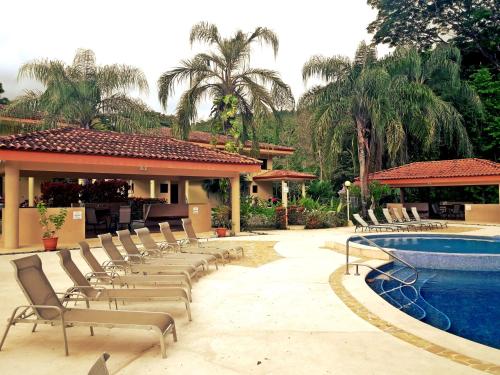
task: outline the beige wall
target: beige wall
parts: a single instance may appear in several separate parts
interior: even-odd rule
[[[133,180],[134,189],[133,192],[133,197],[144,198],[149,198],[150,196],[150,180]]]
[[[19,208],[19,238],[20,246],[25,246],[42,245],[42,229],[39,223],[39,215],[36,208]],[[68,208],[68,213],[66,221],[60,231],[56,234],[59,238],[59,244],[62,245],[76,246],[77,242],[85,239],[85,210],[82,208]],[[48,214],[56,214],[59,212],[59,208],[48,208]],[[73,212],[80,212],[81,216],[81,219],[74,219]]]
[[[259,182],[253,182],[250,186],[250,193],[252,197],[258,197],[259,199],[266,200],[273,197],[273,183],[268,181],[261,181]],[[252,188],[253,184],[258,186],[257,194],[252,193]]]
[[[465,221],[473,223],[500,223],[500,204],[466,204],[465,207]]]

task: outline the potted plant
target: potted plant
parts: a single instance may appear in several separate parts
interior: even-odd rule
[[[42,242],[43,242],[45,251],[51,251],[56,250],[57,247],[58,237],[55,236],[56,232],[62,227],[66,219],[67,213],[67,209],[61,208],[58,214],[54,214],[50,215],[47,214],[47,207],[44,202],[39,202],[37,205],[37,209],[40,216],[40,220],[39,221],[42,227],[43,232],[42,237]]]
[[[227,231],[230,227],[230,223],[229,216],[230,210],[228,206],[220,205],[213,210],[213,222],[215,230],[217,237],[224,237],[227,235]]]

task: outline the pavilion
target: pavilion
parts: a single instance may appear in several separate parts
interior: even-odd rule
[[[3,210],[3,247],[9,249],[18,249],[24,237],[29,237],[34,228],[39,227],[35,208],[19,208],[20,198],[20,177],[30,177],[30,207],[33,201],[33,189],[32,182],[34,178],[124,179],[150,181],[157,179],[177,179],[183,181],[207,178],[231,178],[232,223],[234,232],[240,232],[240,174],[260,172],[260,161],[250,157],[231,153],[163,136],[158,136],[95,131],[72,127],[64,127],[22,134],[0,137],[0,173],[4,175],[5,206]],[[63,230],[66,235],[65,242],[73,242],[80,239],[81,229],[85,224],[80,208],[71,208]],[[198,217],[202,220],[210,220],[210,210],[201,204],[191,207],[191,203],[186,200],[182,204],[189,206],[189,217]]]
[[[461,159],[415,162],[401,166],[379,171],[369,175],[369,181],[378,181],[383,184],[386,184],[392,187],[401,189],[401,202],[405,204],[404,193],[404,188],[419,187],[445,187],[462,186],[493,185],[499,187],[499,203],[500,201],[500,164],[489,160],[474,158],[469,158],[465,159]],[[467,204],[465,207],[465,217],[466,221],[490,222],[500,222],[500,204]]]

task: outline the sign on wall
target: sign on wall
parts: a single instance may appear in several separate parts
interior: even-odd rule
[[[82,212],[83,211],[73,211],[73,220],[82,220],[83,217]]]

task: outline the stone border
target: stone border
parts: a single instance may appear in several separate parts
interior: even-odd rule
[[[404,330],[382,319],[378,316],[370,311],[350,294],[343,284],[343,280],[345,267],[341,266],[334,271],[330,276],[329,281],[331,287],[334,292],[344,303],[354,313],[366,321],[382,331],[429,352],[440,356],[461,364],[491,374],[500,375],[500,366],[462,354],[431,342]]]

